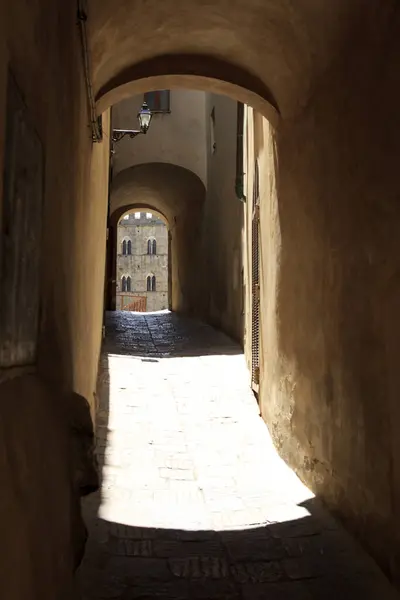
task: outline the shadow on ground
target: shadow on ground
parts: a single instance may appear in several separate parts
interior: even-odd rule
[[[207,600],[386,600],[398,598],[374,563],[337,524],[276,454],[248,386],[245,364],[239,348],[224,335],[203,324],[171,314],[140,316],[129,313],[113,313],[108,316],[107,333],[101,363],[98,391],[99,400],[97,428],[98,454],[102,478],[101,491],[85,499],[83,507],[89,534],[86,554],[78,575],[83,600],[151,600]]]
[[[163,311],[151,313],[135,313],[123,311],[109,312],[107,318],[107,335],[103,348],[104,352],[123,355],[142,357],[146,359],[193,356],[220,355],[235,355],[242,354],[242,349],[225,334],[198,320],[167,311]]]

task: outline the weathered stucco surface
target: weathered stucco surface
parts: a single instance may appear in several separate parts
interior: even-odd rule
[[[71,576],[74,565],[74,547],[78,553],[83,550],[85,535],[84,527],[80,517],[79,497],[73,487],[73,479],[69,433],[60,406],[65,399],[53,389],[46,388],[36,376],[28,375],[1,384],[1,403],[0,418],[1,440],[0,452],[1,504],[1,525],[3,545],[0,576],[3,597],[15,599],[42,597],[51,600],[55,598],[70,598],[72,589]]]
[[[7,72],[10,68],[21,91],[30,117],[44,147],[45,166],[41,284],[41,313],[38,363],[34,366],[16,371],[3,370],[0,374],[0,479],[1,483],[0,526],[4,543],[0,552],[0,588],[4,597],[10,600],[50,600],[71,598],[72,573],[83,551],[85,532],[80,516],[79,496],[96,486],[92,471],[85,484],[85,462],[91,463],[92,429],[87,401],[94,407],[94,393],[101,336],[108,170],[108,143],[92,146],[88,122],[81,53],[76,22],[76,5],[72,2],[50,2],[46,0],[30,3],[19,1],[8,3],[0,1],[0,164],[3,166],[7,83]],[[0,168],[0,186],[2,190],[3,168]],[[104,115],[104,126],[107,131],[108,116]],[[83,397],[72,396],[72,389]]]
[[[367,17],[362,26],[363,34],[349,46],[346,58],[337,62],[325,75],[309,106],[302,116],[282,125],[276,137],[278,151],[277,174],[277,209],[282,242],[276,300],[278,345],[269,352],[264,343],[270,376],[264,382],[264,410],[284,455],[344,519],[397,581],[399,577],[399,505],[400,483],[397,422],[399,385],[396,361],[400,322],[398,313],[399,283],[399,183],[397,161],[400,151],[398,100],[400,96],[399,44],[395,37],[400,23],[398,11],[391,11],[389,4],[371,21]]]
[[[396,105],[400,92],[398,45],[391,36],[399,25],[398,14],[388,10],[363,23],[364,34],[349,46],[346,58],[337,61],[325,75],[306,110],[293,120],[283,121],[275,132],[264,119],[248,110],[248,199],[252,195],[254,157],[259,157],[261,200],[261,329],[262,335],[260,403],[262,411],[282,455],[358,536],[398,585],[399,579],[398,498],[400,491],[398,459],[398,379],[395,359],[400,327],[396,302],[399,297],[398,203],[399,183],[395,166],[400,150],[398,131],[399,117]],[[246,220],[250,222],[251,208],[248,202]],[[250,243],[246,263],[250,272]],[[250,356],[250,338],[245,342]]]
[[[257,104],[262,98],[272,107],[279,107],[280,114],[287,116],[298,113],[306,103],[315,86],[315,82],[341,46],[343,38],[365,5],[359,0],[340,0],[328,7],[312,0],[302,0],[294,4],[288,0],[252,0],[238,2],[233,6],[225,0],[218,0],[211,4],[206,0],[182,0],[165,2],[161,5],[155,0],[139,3],[134,0],[117,0],[111,4],[106,0],[90,0],[94,83],[99,98],[109,94],[109,104],[117,101],[111,90],[120,87],[121,96],[134,89],[128,85],[134,80],[141,80],[136,89],[141,93],[154,84],[145,78],[167,75],[199,76],[232,83],[260,98],[249,103],[258,108]],[[186,84],[193,89],[204,89],[204,85],[195,85],[193,79]],[[224,91],[213,83],[208,89],[218,94]],[[371,10],[379,4],[375,0]]]
[[[395,580],[399,581],[400,470],[397,428],[399,387],[397,358],[400,323],[398,315],[400,249],[398,232],[400,180],[398,176],[400,80],[399,8],[396,0],[342,0],[327,4],[314,1],[249,0],[245,2],[178,0],[170,1],[92,0],[88,6],[95,89],[101,109],[130,94],[153,89],[181,87],[228,93],[270,118],[276,130],[260,123],[256,151],[260,154],[262,242],[262,353],[260,398],[262,411],[283,456],[352,528]],[[87,109],[74,1],[0,2],[0,160],[3,165],[6,74],[10,65],[44,146],[46,159],[42,284],[42,317],[39,359],[35,375],[8,379],[0,384],[2,441],[0,468],[2,499],[0,526],[5,538],[0,584],[7,600],[54,599],[69,593],[72,568],[82,542],[69,427],[51,409],[70,406],[65,394],[74,389],[92,404],[101,333],[108,164],[108,143],[92,147],[87,122]],[[180,207],[176,236],[176,256],[195,256],[177,265],[175,307],[188,307],[199,288],[189,278],[198,246],[182,232],[193,224],[193,213]],[[237,331],[236,303],[222,319],[224,302],[218,290],[212,303],[223,327]],[[216,272],[232,267],[227,254],[222,254]],[[149,198],[149,206],[163,213],[171,224],[176,213],[167,214]],[[28,473],[29,503],[21,474]]]

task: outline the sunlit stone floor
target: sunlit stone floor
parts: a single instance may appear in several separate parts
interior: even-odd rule
[[[202,323],[166,312],[145,315],[117,312],[108,314],[107,335],[102,354],[98,391],[99,408],[97,422],[98,451],[103,477],[101,493],[92,496],[83,503],[90,536],[86,556],[79,574],[82,597],[86,600],[114,599],[129,600],[140,599],[321,600],[376,599],[398,598],[373,563],[339,527],[276,453],[249,386],[249,376],[241,349],[223,334]]]

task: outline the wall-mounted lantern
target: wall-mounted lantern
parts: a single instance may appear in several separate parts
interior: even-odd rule
[[[121,140],[123,137],[128,136],[133,139],[138,135],[142,134],[146,134],[149,128],[151,121],[152,117],[152,113],[148,107],[147,103],[143,101],[143,104],[137,116],[139,123],[139,130],[117,129],[113,129],[112,136],[112,142],[115,143]]]

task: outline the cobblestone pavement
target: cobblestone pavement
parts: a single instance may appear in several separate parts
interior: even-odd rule
[[[122,600],[151,599],[178,600],[193,599],[262,600],[385,600],[398,597],[372,562],[338,526],[276,454],[249,385],[249,378],[241,350],[225,336],[206,325],[169,313],[142,315],[131,313],[110,313],[99,378],[99,404],[97,430],[99,459],[103,468],[102,491],[84,501],[84,511],[90,534],[86,555],[78,577],[84,600],[118,599]]]

